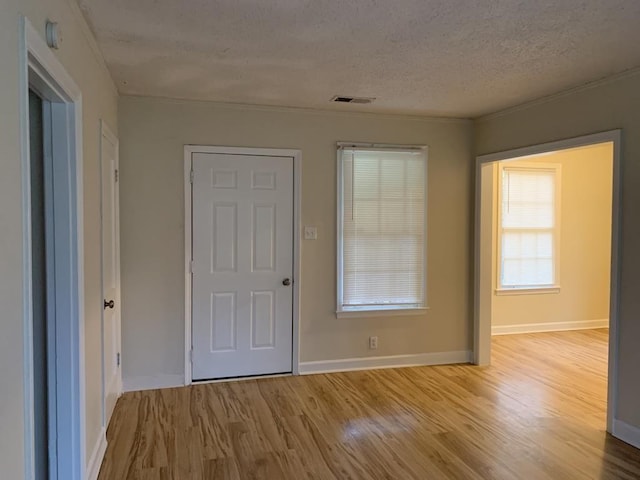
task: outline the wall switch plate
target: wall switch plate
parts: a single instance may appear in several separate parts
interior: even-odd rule
[[[378,347],[378,337],[376,336],[372,336],[370,337],[369,338],[369,349],[377,349]]]
[[[317,238],[317,227],[311,226],[305,226],[304,229],[304,239],[307,240],[316,240]]]

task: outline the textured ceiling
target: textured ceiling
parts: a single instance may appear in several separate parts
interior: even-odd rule
[[[599,79],[640,65],[640,0],[78,0],[95,33],[120,92],[130,94],[254,104],[467,117],[477,116]],[[372,106],[332,105],[328,100],[336,94],[378,98]]]

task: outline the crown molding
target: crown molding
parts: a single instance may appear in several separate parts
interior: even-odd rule
[[[293,113],[323,116],[324,115],[332,115],[361,118],[393,119],[397,120],[401,119],[429,123],[462,124],[471,124],[472,120],[467,118],[443,117],[413,114],[390,113],[380,112],[365,112],[359,111],[353,112],[338,110],[303,107],[280,106],[274,105],[261,105],[226,102],[212,101],[183,98],[176,98],[157,96],[148,96],[131,94],[120,94],[122,99],[131,100],[139,102],[158,102],[177,105],[191,104],[195,106],[233,110],[262,111],[268,112]]]
[[[558,99],[573,95],[581,92],[590,90],[613,83],[631,77],[635,76],[640,74],[640,66],[638,66],[604,78],[589,82],[549,95],[545,96],[491,113],[473,118],[474,122],[484,122],[511,114],[517,112],[525,110],[554,101]]]

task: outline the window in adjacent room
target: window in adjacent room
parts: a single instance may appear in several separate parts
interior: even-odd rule
[[[427,165],[426,148],[411,148],[341,145],[338,149],[338,271],[337,316],[385,314],[417,313],[426,306],[426,171]]]
[[[536,290],[557,290],[559,286],[558,255],[560,223],[560,168],[558,164],[519,163],[511,165],[507,162],[499,165],[498,228],[498,291],[503,293],[511,291]]]

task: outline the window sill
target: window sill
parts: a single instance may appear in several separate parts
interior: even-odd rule
[[[392,308],[384,309],[386,308],[374,309],[360,309],[337,311],[336,314],[336,318],[355,318],[378,317],[405,316],[410,316],[423,315],[430,308],[426,307],[414,307],[410,308]]]
[[[544,287],[522,288],[511,288],[495,289],[495,295],[499,296],[518,295],[527,295],[550,294],[556,294],[560,293],[560,286],[552,286],[548,287]]]

